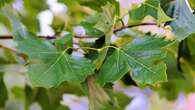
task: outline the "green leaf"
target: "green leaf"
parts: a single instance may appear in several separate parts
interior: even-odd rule
[[[6,101],[8,98],[8,92],[5,85],[3,78],[3,73],[0,72],[0,108],[5,106]]]
[[[67,90],[66,86],[62,85],[56,88],[47,89],[41,88],[32,88],[28,86],[26,86],[25,90],[26,94],[26,98],[27,102],[26,100],[27,107],[31,105],[32,103],[37,102],[41,105],[42,109],[43,110],[50,110],[48,109],[57,110],[70,110],[66,107],[61,105],[60,103],[62,99],[63,93],[64,95],[66,88]]]
[[[14,0],[1,0],[0,3],[0,8],[4,6],[4,5],[13,1]]]
[[[105,62],[101,68],[99,73],[97,77],[98,81],[101,85],[103,85],[107,82],[113,82],[117,80],[118,80],[129,71],[131,71],[131,75],[132,79],[136,81],[139,84],[150,84],[152,85],[160,82],[164,82],[167,81],[166,70],[166,66],[161,60],[166,56],[166,52],[162,51],[161,48],[165,46],[171,42],[164,39],[165,38],[149,37],[142,37],[144,38],[139,38],[135,39],[132,43],[127,44],[127,45],[120,49],[116,49],[116,50]]]
[[[185,0],[176,0],[174,13],[173,14],[174,19],[176,19],[169,25],[171,25],[176,36],[178,40],[182,40],[189,36],[191,34],[195,32],[195,17],[189,9],[187,4],[186,4]]]
[[[195,8],[195,1],[193,0],[188,0],[190,5],[194,11]]]
[[[62,37],[56,39],[55,42],[56,47],[60,50],[64,50],[66,48],[72,47],[73,45],[73,35],[70,33],[68,33]]]
[[[100,37],[104,35],[104,33],[103,32],[99,30],[94,27],[96,23],[97,23],[101,16],[100,13],[97,13],[97,14],[90,16],[87,18],[85,18],[87,19],[79,24],[84,27],[87,35],[91,37]]]
[[[99,1],[95,0],[86,0],[88,1],[84,0],[81,2],[81,5],[86,6],[97,11],[102,11],[102,8],[101,7],[106,5],[108,3],[114,3],[117,1],[113,0],[97,0]]]
[[[109,33],[107,32],[110,31],[110,30],[113,25],[115,21],[114,17],[115,19],[115,13],[116,15],[115,10],[116,12],[115,7],[116,6],[109,3],[108,4],[102,7],[103,12],[100,14],[100,17],[96,25],[95,24],[95,28],[96,28],[105,33]]]
[[[40,86],[49,88],[50,87],[57,86],[63,82],[66,81],[75,81],[80,82],[84,81],[87,76],[93,74],[95,67],[93,63],[89,60],[84,58],[76,58],[66,53],[66,50],[62,51],[58,51],[50,42],[41,40],[37,38],[36,37],[36,36],[28,32],[18,19],[17,21],[16,16],[14,16],[14,13],[8,12],[7,11],[7,15],[12,22],[13,24],[14,31],[13,36],[15,36],[15,40],[17,43],[17,48],[22,52],[28,55],[30,64],[28,66],[28,75],[32,85],[36,86]]]
[[[40,31],[40,27],[39,20],[38,20],[36,15],[32,16],[33,15],[21,15],[20,18],[22,22],[30,32],[36,33]]]
[[[160,6],[160,1],[158,0],[147,0],[146,2],[142,4],[142,6],[133,10],[130,10],[129,13],[130,18],[136,20],[140,20],[140,21],[144,19],[145,17],[150,15],[151,16],[156,19],[158,23],[170,21],[172,19],[166,15]]]
[[[35,15],[37,15],[40,11],[48,9],[48,8],[47,4],[45,0],[41,0],[37,1],[33,0],[23,0],[24,2],[24,6],[26,9],[26,11],[29,11],[27,12],[34,16]]]
[[[48,42],[39,40],[35,38],[29,34],[27,38],[22,39],[19,41],[17,41],[18,45],[18,49],[22,52],[28,55],[29,57],[29,61],[33,63],[28,66],[28,72],[29,80],[30,78],[32,84],[35,86],[51,87],[56,86],[65,81],[76,81],[80,82],[84,81],[87,76],[93,74],[94,66],[90,61],[84,58],[74,58],[66,53],[66,51],[59,51]]]
[[[182,92],[185,93],[189,93],[194,91],[194,80],[193,82],[194,77],[192,72],[194,72],[189,69],[192,69],[191,63],[190,65],[186,65],[186,61],[185,59],[183,60],[181,64],[180,64],[183,71],[182,72],[178,70],[177,58],[178,44],[180,43],[176,42],[175,44],[168,48],[171,51],[168,51],[167,56],[165,59],[165,61],[167,65],[167,74],[169,82],[163,83],[161,85],[157,90],[162,97],[166,97],[169,100],[173,100],[177,99],[178,95]],[[188,68],[183,68],[186,66]],[[183,61],[185,60],[185,64]],[[192,40],[187,40],[190,41]],[[172,89],[167,89],[170,88]],[[190,43],[189,41],[188,43]],[[183,49],[182,51],[184,51]]]

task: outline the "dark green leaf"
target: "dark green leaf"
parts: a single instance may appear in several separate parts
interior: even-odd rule
[[[68,48],[73,46],[73,35],[70,33],[67,34],[62,37],[58,38],[55,40],[55,44],[58,49],[63,51],[65,48]]]
[[[138,38],[136,39],[131,43],[120,49],[117,49],[106,61],[103,65],[98,76],[98,82],[103,85],[107,82],[113,82],[120,79],[120,78],[129,71],[133,72],[131,74],[132,79],[136,81],[139,84],[150,84],[152,85],[160,82],[164,82],[167,81],[166,70],[166,66],[161,60],[166,56],[166,52],[162,51],[161,48],[165,46],[171,42],[164,39],[165,38],[148,37],[144,37],[142,38]]]
[[[103,32],[99,30],[94,27],[96,23],[97,23],[101,16],[99,13],[96,14],[92,16],[88,16],[90,17],[86,18],[86,21],[81,22],[81,24],[80,25],[84,27],[87,35],[91,37],[101,37],[104,33]]]
[[[8,92],[4,82],[3,74],[4,73],[0,72],[0,108],[5,106],[6,101],[8,98]]]
[[[76,58],[66,53],[66,50],[62,51],[58,51],[51,43],[47,41],[43,41],[37,38],[32,34],[27,31],[26,30],[24,26],[16,19],[16,15],[15,18],[12,12],[12,14],[8,12],[7,14],[12,22],[13,23],[14,23],[13,27],[15,31],[13,34],[15,37],[15,41],[18,43],[17,48],[22,52],[28,55],[29,57],[30,64],[28,66],[28,75],[31,82],[34,86],[51,87],[56,86],[60,84],[65,81],[76,81],[80,82],[84,81],[87,76],[93,74],[95,67],[93,63],[89,60],[84,58]]]
[[[65,81],[76,81],[80,82],[84,81],[87,76],[91,74],[93,74],[94,66],[90,61],[84,58],[74,58],[71,56],[67,54],[65,50],[61,52],[56,50],[56,48],[52,46],[49,42],[44,42],[37,39],[30,35],[28,35],[28,37],[19,41],[18,42],[18,49],[22,51],[21,52],[25,53],[30,56],[29,57],[29,61],[33,63],[28,66],[28,74],[32,84],[35,86],[39,86],[48,87],[56,86]]]

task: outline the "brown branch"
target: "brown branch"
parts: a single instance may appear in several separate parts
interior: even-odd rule
[[[130,28],[141,26],[155,25],[158,25],[155,23],[141,23],[143,24],[138,24],[134,25],[124,26],[120,28],[114,30],[113,32],[116,33],[125,29]],[[2,35],[4,36],[0,36],[0,40],[9,39],[13,39],[13,36],[7,35]],[[56,37],[54,36],[37,36],[40,38],[49,39],[47,40],[56,39]],[[94,37],[86,36],[80,36],[76,35],[73,37],[81,39],[86,38],[92,38]]]
[[[130,28],[141,26],[155,25],[158,25],[155,23],[141,23],[143,24],[138,24],[126,26],[119,28],[114,30],[114,33],[116,33],[125,29]]]
[[[10,35],[2,35],[4,36],[0,36],[0,40],[9,39],[13,39],[14,37]],[[37,36],[40,38],[49,39],[47,40],[56,39],[56,37],[54,36]]]
[[[0,48],[3,48],[8,50],[12,52],[21,57],[25,60],[27,59],[27,55],[26,55],[22,53],[17,52],[16,50],[12,49],[0,44]]]

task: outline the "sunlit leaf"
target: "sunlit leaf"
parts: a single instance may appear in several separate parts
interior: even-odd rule
[[[171,18],[166,15],[160,6],[160,1],[158,0],[146,0],[146,2],[141,5],[142,6],[133,10],[130,10],[129,13],[130,18],[136,20],[142,20],[147,16],[151,16],[156,19],[158,23],[166,22],[171,20]]]

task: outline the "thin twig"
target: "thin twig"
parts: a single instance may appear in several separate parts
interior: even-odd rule
[[[125,29],[130,28],[141,26],[154,25],[156,25],[156,23],[141,23],[143,24],[138,24],[134,25],[124,26],[120,28],[114,30],[113,32],[116,33]],[[9,39],[13,39],[13,36],[9,35],[2,35],[4,36],[0,36],[0,40]],[[37,36],[40,38],[49,39],[47,40],[56,39],[56,37],[54,36]],[[94,37],[86,36],[82,36],[76,35],[73,37],[81,39],[88,38],[92,38]]]
[[[116,29],[115,28],[114,33],[116,33],[125,29],[130,28],[141,26],[155,25],[158,25],[155,23],[144,23],[142,24],[138,24],[126,26],[120,27],[122,28]]]
[[[15,50],[0,44],[0,48],[3,48],[8,50],[12,52],[21,57],[22,57],[25,61],[27,57],[28,56],[22,53],[19,53],[19,52]]]

